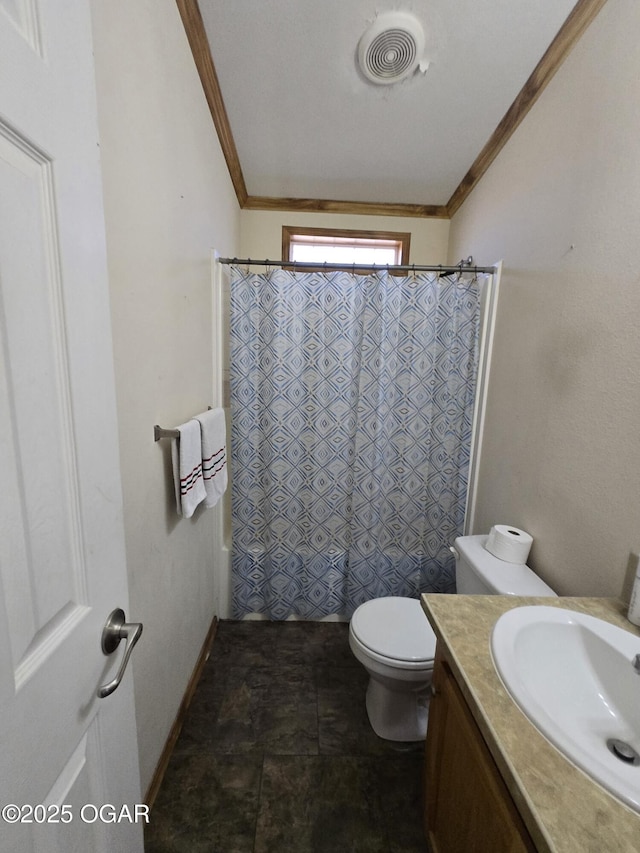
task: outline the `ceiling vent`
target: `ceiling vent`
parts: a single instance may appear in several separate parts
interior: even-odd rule
[[[368,80],[376,84],[387,85],[396,83],[410,76],[420,66],[422,70],[426,70],[426,64],[422,63],[424,47],[424,34],[421,24],[413,15],[402,12],[388,12],[378,16],[362,36],[358,45],[358,62],[362,72]]]

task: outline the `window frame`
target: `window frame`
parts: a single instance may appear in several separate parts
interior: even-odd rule
[[[390,240],[400,243],[400,265],[409,266],[411,232],[402,232],[373,230],[303,227],[282,225],[282,255],[283,267],[294,269],[295,262],[291,261],[290,254],[293,237],[297,236],[320,237],[375,241],[380,240]],[[355,271],[365,274],[386,268],[386,265],[376,265]],[[347,265],[334,268],[348,271],[352,270],[353,265]],[[311,271],[324,269],[321,263],[318,267],[313,268],[305,266],[304,269]],[[287,262],[291,263],[292,267],[287,267]],[[403,271],[399,275],[407,274]]]

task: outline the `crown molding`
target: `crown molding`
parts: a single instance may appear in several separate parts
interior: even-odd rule
[[[447,211],[445,206],[408,204],[402,203],[381,203],[320,199],[286,198],[259,196],[248,196],[244,205],[244,209],[269,211],[320,212],[390,216],[412,217],[447,218]]]
[[[197,0],[176,0],[178,8],[210,111],[239,204],[241,209],[246,202],[248,195],[235,143],[230,126],[202,17]]]
[[[204,26],[197,0],[176,0],[177,4],[236,194],[240,208],[250,210],[316,212],[435,218],[451,218],[467,198],[534,104],[591,22],[608,0],[578,0],[547,50],[446,205],[428,205],[383,203],[258,196],[248,194]]]
[[[520,124],[571,51],[588,26],[608,0],[578,0],[554,39],[480,153],[456,189],[446,205],[448,217],[452,217],[466,199]]]

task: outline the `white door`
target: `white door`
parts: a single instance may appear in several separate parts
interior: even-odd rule
[[[97,699],[97,688],[114,677],[126,643],[108,658],[101,650],[101,631],[112,609],[128,607],[98,141],[89,0],[0,0],[0,809],[0,849],[4,853],[141,852],[144,809],[134,809],[140,798],[131,673],[127,672],[120,687],[109,698]]]

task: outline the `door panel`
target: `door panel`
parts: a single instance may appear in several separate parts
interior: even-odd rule
[[[114,676],[125,646],[106,658],[99,643],[108,614],[116,607],[128,607],[99,154],[88,0],[65,0],[63,15],[51,0],[0,0],[0,472],[0,724],[4,738],[0,759],[0,807],[14,803],[28,819],[27,806],[44,806],[29,822],[0,820],[0,848],[4,851],[142,851],[142,820],[113,820],[100,806],[128,806],[132,816],[140,799],[131,673],[127,673],[116,693],[100,701],[96,689]]]
[[[37,10],[35,0],[0,0],[0,9],[32,49],[42,55],[38,23]]]
[[[3,588],[12,606],[7,614],[17,687],[36,666],[35,661],[65,635],[62,626],[81,618],[86,602],[78,512],[77,474],[74,466],[69,384],[59,272],[60,266],[50,163],[5,126],[0,126],[0,253],[3,277],[0,336],[5,357],[0,401],[3,459],[2,469],[7,474],[7,509],[13,531],[23,531],[0,546],[13,546],[14,552],[1,560]],[[46,499],[48,495],[58,495],[55,501]]]

